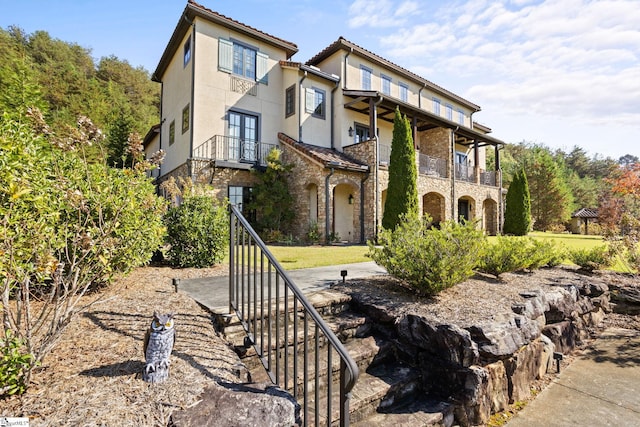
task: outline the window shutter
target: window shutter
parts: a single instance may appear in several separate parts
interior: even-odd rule
[[[219,46],[218,57],[219,55],[218,69],[223,72],[232,73],[233,69],[233,44],[231,41],[219,38]]]
[[[256,76],[258,82],[263,84],[268,85],[268,55],[257,51],[256,56]]]
[[[311,88],[306,88],[305,91],[305,106],[306,112],[313,113],[315,108],[315,91]]]

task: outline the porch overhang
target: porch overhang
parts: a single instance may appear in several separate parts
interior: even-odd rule
[[[423,131],[439,127],[453,130],[455,135],[455,143],[467,146],[473,145],[477,143],[479,147],[506,145],[503,141],[470,128],[464,127],[457,123],[431,113],[413,105],[406,103],[377,91],[353,90],[343,89],[343,95],[351,100],[345,103],[345,108],[367,115],[371,114],[371,106],[375,104],[378,119],[393,123],[396,107],[399,107],[401,113],[405,115],[411,120],[415,120],[415,125],[418,131]]]

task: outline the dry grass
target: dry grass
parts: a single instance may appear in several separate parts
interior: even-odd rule
[[[33,376],[33,384],[25,395],[0,402],[0,416],[29,416],[31,426],[67,426],[90,425],[123,426],[166,426],[173,411],[194,405],[203,389],[219,381],[239,382],[243,369],[236,355],[215,331],[211,315],[185,294],[173,292],[172,278],[205,277],[227,273],[225,267],[178,270],[167,267],[147,267],[139,269],[104,291],[104,300],[76,318],[69,326],[52,352]],[[176,312],[177,340],[173,351],[170,378],[165,384],[150,385],[140,379],[144,363],[143,338],[154,310],[161,312]]]

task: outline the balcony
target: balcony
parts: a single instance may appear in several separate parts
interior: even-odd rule
[[[421,174],[438,177],[445,178],[447,177],[447,162],[443,159],[433,157],[423,154],[419,154],[419,173]]]
[[[268,154],[276,145],[256,141],[221,135],[216,135],[194,149],[193,154],[193,158],[199,160],[212,160],[229,163],[266,166],[266,159]]]
[[[464,164],[455,163],[455,179],[461,181],[469,182],[471,183],[475,183],[475,167]]]
[[[497,175],[496,171],[489,171],[481,170],[480,173],[480,184],[490,186],[497,186]]]

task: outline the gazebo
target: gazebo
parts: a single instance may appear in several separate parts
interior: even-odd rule
[[[571,225],[571,232],[575,234],[582,234],[582,226],[584,223],[584,234],[588,234],[588,228],[589,220],[597,221],[598,217],[598,213],[596,209],[586,208],[581,208],[573,213],[571,217],[572,218]]]

